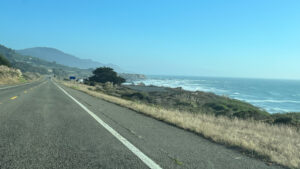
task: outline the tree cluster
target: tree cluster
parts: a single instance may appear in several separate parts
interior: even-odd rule
[[[2,55],[0,53],[0,65],[4,65],[10,67],[11,66],[9,61]]]
[[[118,84],[118,85],[126,81],[125,80],[125,79],[117,75],[117,74],[112,68],[106,67],[102,67],[95,69],[93,72],[94,75],[90,77],[89,76],[89,81],[92,82],[104,83],[108,82],[112,82],[114,84]]]

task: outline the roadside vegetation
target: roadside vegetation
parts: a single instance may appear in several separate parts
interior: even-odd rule
[[[107,83],[102,83],[92,82],[88,81],[87,84],[92,84],[97,87],[95,90],[106,94],[137,102],[143,103],[149,105],[158,106],[170,110],[176,110],[188,112],[195,114],[203,113],[212,115],[217,116],[225,116],[229,118],[237,118],[241,119],[254,120],[271,124],[281,125],[282,124],[292,126],[296,128],[300,129],[300,113],[271,114],[263,110],[248,103],[238,100],[229,98],[225,96],[220,96],[213,93],[203,92],[199,91],[193,92],[184,90],[180,88],[172,88],[151,86],[137,85],[139,86],[132,85],[126,86],[118,85],[105,81]]]
[[[117,75],[117,74],[112,68],[106,67],[102,67],[98,68],[93,71],[93,75],[87,79],[86,83],[93,86],[94,85],[98,83],[104,83],[108,82],[114,84],[120,85],[120,84],[125,82],[125,79]]]
[[[220,143],[230,147],[236,148],[247,154],[264,160],[267,162],[273,162],[291,168],[300,168],[300,113],[271,114],[248,103],[223,96],[219,96],[212,93],[202,92],[198,91],[194,92],[186,91],[179,88],[171,88],[151,86],[146,86],[142,84],[129,86],[121,85],[120,81],[112,81],[119,76],[114,73],[112,73],[113,69],[97,69],[92,77],[86,80],[84,84],[65,82],[61,82],[65,85],[74,89],[82,91],[88,94],[150,116],[157,119],[196,133],[217,143]],[[96,77],[101,75],[101,81]],[[114,78],[107,78],[112,74]],[[107,71],[111,73],[103,73]]]
[[[0,84],[9,84],[20,83],[18,82],[22,81],[22,74],[20,70],[7,67],[8,66],[0,65]]]
[[[3,65],[9,67],[10,67],[10,63],[9,62],[4,56],[0,54],[0,66]]]
[[[274,162],[290,168],[300,168],[300,131],[296,127],[287,125],[276,125],[264,122],[260,120],[238,118],[236,117],[229,117],[221,115],[215,115],[211,113],[206,113],[202,111],[197,113],[178,109],[169,108],[153,104],[148,104],[137,99],[129,100],[114,94],[110,95],[108,90],[113,90],[112,87],[117,86],[110,83],[100,85],[90,86],[82,84],[76,84],[68,82],[61,82],[67,86],[82,91],[88,94],[133,110],[166,122],[176,126],[196,133],[217,143],[220,143],[230,147],[236,148],[248,154],[264,160],[268,162]]]
[[[12,64],[6,59],[6,57],[0,54],[0,84],[12,84],[25,83],[32,80],[38,79],[40,76],[41,75],[37,73],[27,72],[23,73],[18,69],[17,69],[10,65]]]

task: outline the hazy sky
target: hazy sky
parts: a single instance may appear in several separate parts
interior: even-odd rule
[[[127,70],[139,73],[152,74],[178,75],[215,76],[240,77],[278,78],[293,78],[300,79],[300,0],[239,0],[233,1],[227,0],[217,1],[209,0],[205,1],[199,0],[138,0],[134,1],[126,0],[115,1],[109,0],[0,0],[0,44],[16,49],[40,46],[53,47],[82,58],[89,58],[104,63],[113,63]]]

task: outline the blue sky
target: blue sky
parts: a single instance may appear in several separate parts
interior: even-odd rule
[[[113,63],[129,71],[147,74],[207,76],[242,77],[275,78],[281,78],[300,79],[300,1],[285,0],[238,0],[234,1],[226,0],[213,1],[191,0],[122,0],[118,1],[112,0],[9,0],[0,0],[0,43],[10,48],[19,49],[40,46],[53,47],[82,58],[89,58],[104,63]]]

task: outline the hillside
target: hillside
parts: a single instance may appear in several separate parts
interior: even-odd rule
[[[4,56],[11,64],[12,67],[19,69],[23,72],[32,72],[42,74],[52,74],[62,77],[66,77],[70,75],[74,75],[80,77],[87,77],[91,74],[91,70],[85,69],[74,68],[62,65],[56,63],[43,60],[36,57],[25,55],[20,54],[16,52],[12,49],[6,47],[2,45],[0,45],[0,54]]]
[[[71,75],[81,78],[85,78],[89,77],[92,73],[92,69],[79,69],[81,68],[67,66],[60,62],[68,63],[76,65],[87,65],[80,67],[85,67],[88,65],[91,65],[95,67],[103,67],[101,66],[111,67],[128,81],[139,79],[144,79],[145,77],[144,75],[136,74],[120,73],[123,72],[119,67],[112,64],[105,65],[94,61],[85,59],[81,59],[58,50],[53,48],[40,48],[42,47],[19,50],[18,51],[8,48],[0,44],[0,55],[2,55],[5,60],[8,60],[14,68],[20,69],[23,72],[32,72],[42,74],[53,74],[57,76],[62,78],[66,78]]]
[[[0,65],[2,65],[10,67],[10,63],[9,62],[6,58],[6,57],[0,54]]]
[[[0,84],[7,84],[16,83],[22,78],[22,74],[20,70],[12,68],[6,67],[8,66],[0,65]]]
[[[17,50],[17,52],[23,55],[33,56],[44,60],[52,62],[56,62],[56,63],[72,67],[76,67],[78,68],[85,69],[101,67],[105,66],[110,67],[117,71],[118,72],[122,72],[122,71],[118,66],[111,64],[107,65],[88,59],[82,59],[72,55],[63,52],[59,50],[54,48],[42,47],[33,47],[35,48],[30,48],[19,50]]]

